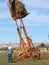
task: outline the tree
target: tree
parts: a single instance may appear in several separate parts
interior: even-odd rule
[[[45,46],[45,44],[43,43],[41,43],[40,46]]]

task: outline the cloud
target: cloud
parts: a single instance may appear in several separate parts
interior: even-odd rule
[[[19,0],[25,3],[28,8],[28,9],[31,13],[23,20],[26,21],[27,24],[29,24],[29,22],[28,21],[30,21],[34,23],[35,26],[37,23],[40,23],[40,24],[44,22],[45,23],[46,22],[46,23],[49,23],[49,12],[48,12],[49,10],[48,9],[49,9],[49,1],[48,0],[32,0],[30,1],[30,0],[27,0],[28,2],[26,2],[26,0]],[[11,16],[9,12],[7,12],[9,10],[3,11],[3,12],[0,12],[0,19],[11,19]],[[4,3],[4,2],[1,3],[2,7],[5,8],[6,7],[7,8],[7,2]],[[31,10],[29,10],[30,8]],[[34,9],[35,8],[35,9]],[[48,13],[47,12],[48,12]]]
[[[6,19],[11,17],[9,13],[7,11],[7,14],[4,10],[4,12],[0,12],[0,19]]]
[[[49,1],[47,0],[27,0],[27,3],[26,0],[19,0],[25,3],[25,5],[29,7],[29,6],[32,7],[43,8],[49,8]]]
[[[49,22],[49,13],[48,15],[44,14],[39,15],[38,12],[39,11],[32,11],[31,14],[28,15],[25,20],[27,21],[38,22]]]
[[[29,21],[29,20],[33,22],[49,22],[49,14],[43,14],[45,13],[38,14],[40,13],[36,10],[35,12],[35,10],[31,12],[26,18],[27,21]],[[10,13],[6,12],[8,13],[2,12],[0,14],[0,19],[10,19],[11,17]]]
[[[7,8],[7,2],[0,2],[0,8]]]
[[[47,0],[27,0],[27,3],[26,0],[19,0],[21,1],[25,4],[27,9],[30,13],[24,20],[26,25],[30,26],[33,25],[37,26],[36,25],[40,26],[41,24],[41,27],[44,23],[44,25],[48,25],[49,23],[49,1]],[[30,25],[30,24],[31,24],[32,25]]]
[[[0,31],[17,31],[16,28],[12,27],[0,27]]]

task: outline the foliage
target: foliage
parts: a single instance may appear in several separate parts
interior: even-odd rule
[[[46,50],[49,50],[49,48],[46,48]]]
[[[45,46],[45,44],[43,43],[41,43],[40,46]]]

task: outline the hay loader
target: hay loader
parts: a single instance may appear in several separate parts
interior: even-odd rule
[[[36,49],[32,41],[29,37],[26,31],[25,26],[23,22],[22,18],[26,17],[29,13],[27,11],[24,4],[18,0],[9,0],[8,4],[11,15],[16,24],[17,29],[20,40],[21,46],[22,51],[21,49],[22,52],[18,51],[20,52],[16,58],[13,58],[13,61],[20,60],[30,60],[32,59],[39,60],[44,58],[41,58],[40,51],[37,47]],[[20,19],[22,29],[24,33],[25,37],[27,41],[28,42],[25,42],[20,31],[20,28],[18,24],[18,19]]]

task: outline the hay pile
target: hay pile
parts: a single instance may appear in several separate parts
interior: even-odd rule
[[[16,16],[16,19],[20,19],[20,17],[16,15],[19,14],[23,17],[22,18],[26,16],[27,14],[28,16],[28,13],[26,9],[24,4],[21,2],[17,0],[9,0],[8,4],[9,6],[10,11],[12,18],[15,16]]]

